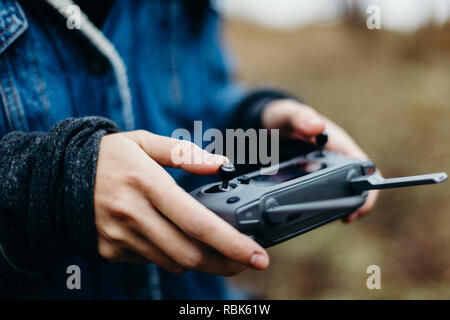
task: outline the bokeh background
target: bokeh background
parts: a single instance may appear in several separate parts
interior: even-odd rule
[[[244,1],[224,0],[216,5],[226,18],[225,38],[236,60],[238,78],[251,85],[270,84],[282,86],[303,97],[313,106],[346,129],[378,165],[386,177],[420,174],[438,171],[450,172],[450,43],[449,0],[433,1],[397,0],[393,1],[273,0]],[[447,182],[440,185],[382,191],[375,210],[369,215],[351,224],[335,222],[270,249],[271,266],[264,272],[248,271],[230,280],[255,297],[277,299],[450,299],[450,186]],[[366,28],[366,10],[368,4],[377,4],[381,6],[382,30],[370,30]],[[374,264],[381,267],[381,290],[369,290],[366,286],[366,267]]]

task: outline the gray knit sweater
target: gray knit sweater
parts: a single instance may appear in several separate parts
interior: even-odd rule
[[[77,254],[90,259],[98,259],[93,200],[94,185],[98,150],[101,137],[108,133],[117,132],[118,128],[112,121],[98,117],[88,117],[77,119],[67,119],[58,123],[47,133],[34,133],[12,132],[0,139],[0,275],[0,288],[5,288],[17,285],[20,278],[26,278],[30,275],[38,275],[51,265],[73,254]]]

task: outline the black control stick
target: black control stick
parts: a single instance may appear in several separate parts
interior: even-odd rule
[[[319,134],[315,137],[317,148],[318,146],[319,152],[319,156],[324,156],[323,151],[327,142],[328,142],[328,135],[326,132],[322,132],[324,133]]]
[[[226,163],[221,166],[221,167],[219,171],[219,174],[222,180],[222,185],[218,188],[222,191],[229,191],[230,189],[229,181],[233,179],[235,176],[236,170],[233,164],[231,163]]]

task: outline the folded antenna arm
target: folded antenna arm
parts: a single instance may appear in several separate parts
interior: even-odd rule
[[[309,202],[286,205],[279,205],[273,206],[265,210],[265,214],[269,221],[275,223],[285,222],[288,218],[306,213],[314,213],[324,211],[340,211],[356,209],[364,203],[366,198],[363,194],[357,196],[353,196],[342,198],[331,199]]]
[[[357,192],[361,192],[366,190],[381,189],[404,187],[439,183],[445,181],[447,178],[447,174],[443,172],[439,173],[435,173],[423,175],[419,175],[406,177],[392,178],[386,179],[381,176],[376,174],[365,176],[360,177],[352,179],[349,182],[352,189]]]

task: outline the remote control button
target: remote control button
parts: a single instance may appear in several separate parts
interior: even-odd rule
[[[250,180],[251,179],[247,176],[243,176],[239,178],[238,177],[238,181],[242,184],[249,184]]]
[[[234,196],[229,198],[228,198],[226,202],[230,204],[238,202],[240,199],[239,197]]]
[[[363,165],[363,173],[366,175],[371,175],[375,173],[375,167],[371,164],[366,164],[368,165]]]

